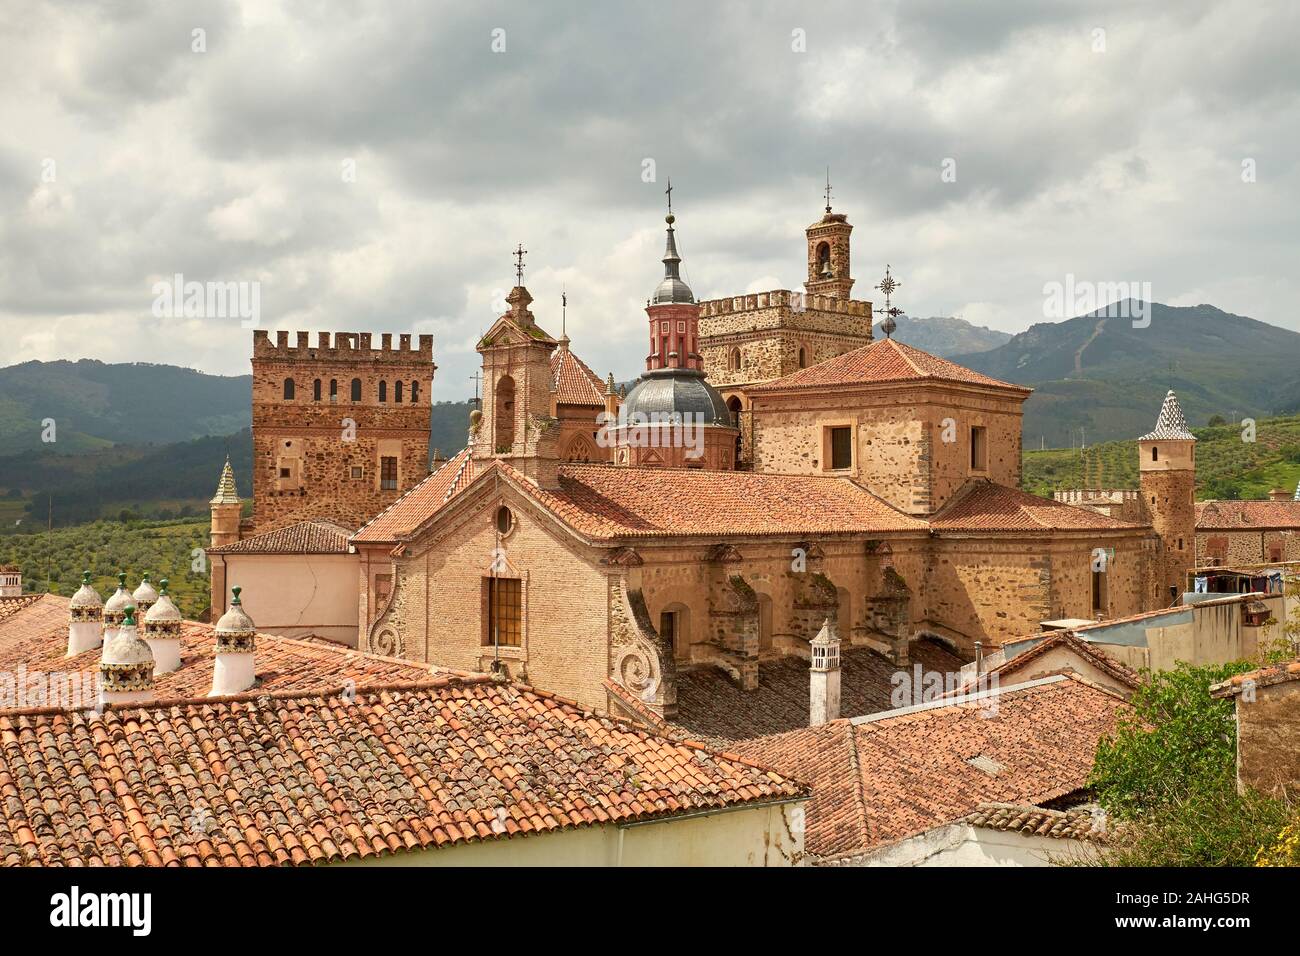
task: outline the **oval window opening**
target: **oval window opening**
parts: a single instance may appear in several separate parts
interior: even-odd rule
[[[505,506],[500,506],[497,512],[496,520],[498,533],[507,534],[511,529],[513,525],[513,516],[509,508]]]

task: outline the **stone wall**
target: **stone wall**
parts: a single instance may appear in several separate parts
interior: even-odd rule
[[[907,513],[922,515],[937,511],[969,477],[985,477],[998,484],[1018,487],[1021,473],[1021,405],[1018,397],[939,386],[921,386],[906,388],[861,387],[834,392],[815,390],[777,395],[753,395],[754,470],[773,473],[840,474],[858,481],[882,498]],[[836,471],[829,470],[827,429],[846,425],[854,428],[854,457],[851,469]],[[986,468],[978,471],[970,466],[972,426],[985,427]]]
[[[1249,702],[1239,695],[1236,704],[1238,736],[1238,776],[1239,784],[1267,794],[1280,795],[1284,790],[1293,797],[1300,789],[1300,682],[1292,681],[1255,688],[1255,702]]]
[[[1290,530],[1268,529],[1228,531],[1205,530],[1196,532],[1196,563],[1197,567],[1216,566],[1234,566],[1282,561],[1300,561],[1300,534]]]

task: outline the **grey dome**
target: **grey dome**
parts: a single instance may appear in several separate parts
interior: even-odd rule
[[[693,292],[679,276],[667,276],[660,283],[655,290],[651,300],[651,305],[670,303],[694,303]]]
[[[683,368],[654,370],[645,372],[629,392],[619,408],[619,425],[625,425],[634,414],[640,422],[665,421],[664,415],[700,415],[705,425],[733,427],[731,413],[722,395],[706,381],[703,371]]]

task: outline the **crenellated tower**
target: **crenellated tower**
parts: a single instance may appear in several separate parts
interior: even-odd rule
[[[323,518],[356,529],[428,475],[430,392],[434,371],[432,335],[420,335],[414,348],[411,334],[383,334],[377,349],[368,333],[320,333],[316,346],[309,345],[309,333],[299,332],[291,347],[288,332],[278,331],[274,343],[265,330],[253,331],[253,525],[256,534],[300,520]]]

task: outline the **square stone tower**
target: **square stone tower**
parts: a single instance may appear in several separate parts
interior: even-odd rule
[[[327,518],[350,528],[359,527],[428,475],[430,392],[434,371],[432,335],[420,335],[414,348],[411,334],[400,334],[395,347],[392,334],[383,333],[376,349],[370,333],[337,332],[320,332],[316,347],[309,346],[309,332],[296,332],[296,344],[289,345],[289,332],[277,332],[274,344],[265,330],[253,332],[253,517],[255,534],[308,518]]]

